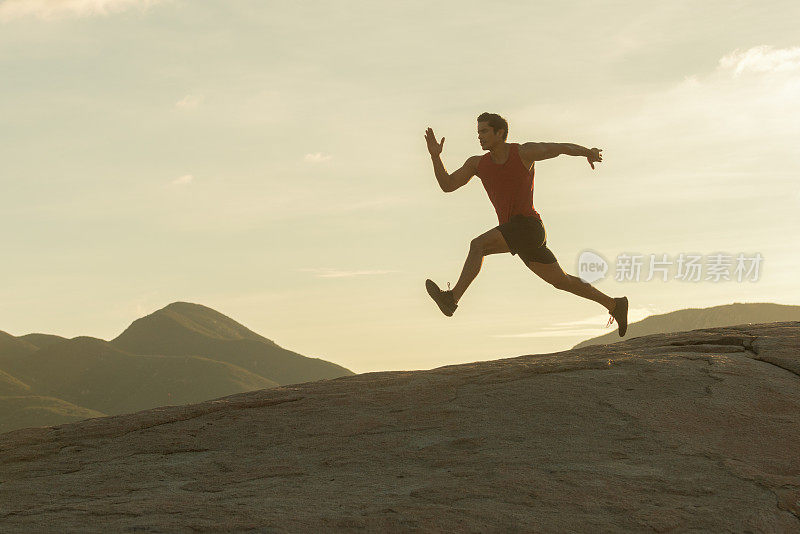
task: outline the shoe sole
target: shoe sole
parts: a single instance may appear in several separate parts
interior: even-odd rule
[[[440,309],[444,315],[448,316],[452,316],[455,310],[450,310],[445,308],[443,304],[437,299],[438,295],[442,293],[441,289],[431,280],[427,279],[425,284],[428,293]]]

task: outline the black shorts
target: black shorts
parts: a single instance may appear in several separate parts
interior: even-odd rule
[[[513,215],[509,221],[496,227],[502,234],[509,248],[512,255],[519,255],[520,259],[526,264],[530,261],[549,264],[557,261],[554,255],[546,245],[546,232],[540,219],[534,216]]]

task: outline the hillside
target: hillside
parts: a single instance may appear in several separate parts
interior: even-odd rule
[[[57,398],[76,405],[88,407],[107,414],[125,413],[168,404],[181,404],[197,402],[235,391],[245,391],[273,387],[278,384],[230,364],[196,356],[174,357],[132,354],[120,350],[103,340],[87,337],[79,337],[51,345],[32,354],[3,360],[3,367],[8,373],[27,384],[40,395]],[[1,422],[7,414],[0,414]]]
[[[17,337],[17,339],[25,341],[38,348],[45,348],[49,346],[66,340],[66,338],[60,336],[40,333],[32,333]]]
[[[766,323],[792,321],[800,321],[800,306],[786,305],[771,303],[735,303],[705,308],[695,308],[683,309],[663,314],[652,315],[640,321],[629,323],[625,338],[662,333],[678,332],[696,329],[738,325],[750,323]],[[621,339],[614,328],[613,332],[589,339],[577,344],[572,348],[580,348],[593,345],[616,343]]]
[[[37,333],[16,337],[0,331],[0,431],[70,422],[83,418],[134,412],[159,406],[188,404],[241,392],[264,389],[287,383],[304,382],[352,374],[349,370],[335,364],[286,350],[216,311],[201,305],[177,302],[136,321],[112,342],[84,336],[68,339],[59,336]]]
[[[0,365],[5,357],[14,357],[26,355],[35,352],[38,348],[27,341],[23,339],[15,337],[5,332],[0,331]]]
[[[46,428],[26,429],[0,435],[0,515],[6,532],[43,531],[57,524],[60,531],[271,531],[648,532],[800,532],[800,367],[800,321],[703,329],[625,339],[619,343],[420,371],[372,373],[238,394],[193,405],[166,407]]]
[[[0,433],[23,428],[29,427],[31,421],[35,421],[41,426],[54,425],[106,416],[107,414],[94,410],[75,405],[58,398],[35,395],[21,395],[19,396],[0,396]]]
[[[30,386],[15,377],[4,371],[0,370],[0,396],[11,395],[18,395],[25,394],[31,391]]]
[[[177,356],[198,355],[237,366],[267,378],[280,384],[288,384],[343,376],[353,372],[336,364],[320,359],[307,357],[280,347],[270,340],[258,335],[224,315],[202,305],[182,302],[177,302],[133,322],[120,336],[110,342],[113,346],[132,353]]]

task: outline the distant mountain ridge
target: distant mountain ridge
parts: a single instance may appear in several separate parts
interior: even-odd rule
[[[55,335],[39,333],[33,333],[20,336],[17,339],[23,340],[33,345],[38,348],[44,348],[53,344],[66,340],[67,338]]]
[[[29,354],[36,351],[38,348],[20,337],[15,337],[5,332],[0,331],[0,362],[2,358],[8,356]]]
[[[703,328],[712,328],[752,323],[753,324],[792,321],[800,321],[800,306],[769,303],[735,303],[704,308],[695,308],[683,309],[663,314],[652,315],[642,320],[629,324],[625,338],[620,338],[616,331],[586,340],[572,347],[579,348],[593,345],[614,343],[622,340],[646,335],[686,331]]]
[[[121,335],[111,341],[84,336],[68,339],[48,334],[35,333],[17,337],[0,331],[0,433],[17,428],[65,423],[85,418],[134,412],[160,406],[188,404],[231,394],[354,374],[346,368],[317,358],[309,358],[281,347],[215,310],[199,304],[176,302],[133,322]]]
[[[166,404],[182,404],[223,391],[245,391],[275,387],[279,383],[254,374],[230,364],[196,356],[177,358],[158,355],[140,355],[120,350],[104,340],[88,337],[77,337],[40,350],[30,355],[4,360],[4,367],[8,373],[28,384],[40,395],[61,399],[76,406],[88,407],[109,414],[128,413]]]

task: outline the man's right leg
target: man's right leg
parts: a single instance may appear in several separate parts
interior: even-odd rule
[[[459,279],[452,291],[454,300],[458,302],[463,295],[470,284],[477,276],[480,271],[483,261],[484,256],[494,254],[511,252],[501,232],[495,227],[472,240],[470,244],[470,248]]]

